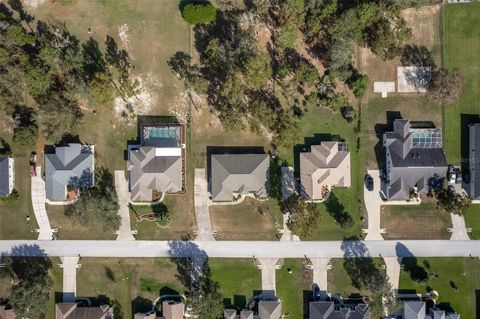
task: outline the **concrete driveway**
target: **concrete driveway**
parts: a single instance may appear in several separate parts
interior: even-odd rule
[[[364,184],[364,201],[368,216],[368,228],[363,231],[367,233],[365,240],[384,240],[381,234],[385,231],[380,228],[381,212],[381,207],[384,203],[380,195],[381,185],[380,173],[379,170],[368,170],[367,173],[373,178],[374,182],[374,186],[372,191],[368,190]]]
[[[210,217],[209,210],[209,200],[208,185],[206,175],[206,171],[204,168],[200,168],[195,169],[194,188],[194,194],[195,214],[197,226],[197,233],[196,240],[208,241],[211,240],[211,241],[215,240],[212,234],[212,230]]]
[[[63,302],[75,302],[76,296],[76,270],[81,267],[78,263],[79,259],[78,255],[73,257],[60,257],[62,262],[60,266],[63,270]]]
[[[450,240],[469,240],[470,238],[468,234],[465,222],[464,216],[462,216],[455,214],[451,213],[452,225],[452,230],[451,228],[452,234]]]
[[[52,229],[50,225],[49,219],[46,210],[46,196],[45,183],[41,176],[41,166],[36,166],[36,176],[31,177],[31,191],[32,205],[35,216],[39,227],[38,231],[39,235],[38,240],[53,240],[53,234],[57,230]]]
[[[129,207],[129,203],[130,195],[128,191],[128,183],[125,177],[125,172],[122,170],[115,170],[115,187],[118,199],[119,209],[118,214],[121,218],[121,224],[119,229],[117,232],[117,240],[135,240],[131,228]]]
[[[316,258],[311,260],[311,264],[312,262],[311,268],[313,272],[313,283],[316,283],[319,287],[322,300],[327,300],[328,294],[327,295],[328,289],[328,270],[331,269],[331,265],[329,263],[331,258]]]

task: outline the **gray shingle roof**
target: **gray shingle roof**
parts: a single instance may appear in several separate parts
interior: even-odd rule
[[[350,308],[335,308],[334,302],[330,301],[318,301],[314,302],[310,302],[309,307],[309,318],[312,319],[370,319],[370,311],[367,305],[363,304],[359,304]]]
[[[66,186],[71,185],[75,187],[89,187],[93,186],[94,180],[94,161],[93,148],[76,143],[65,146],[59,146],[55,148],[55,153],[45,154],[45,175],[46,195],[47,199],[54,201],[64,201],[66,198]]]
[[[269,169],[270,159],[267,154],[216,154],[211,156],[211,179],[212,201],[231,201],[233,198],[233,194],[237,192],[242,194],[253,193],[260,197],[265,197],[268,195],[269,181]]]
[[[9,186],[10,182],[9,169],[9,164],[11,159],[8,157],[0,157],[0,197],[7,196],[9,195]]]
[[[404,313],[403,315],[404,319],[424,319],[426,315],[426,303],[423,301],[406,301],[404,304]]]
[[[433,177],[440,178],[445,178],[448,169],[445,155],[441,143],[441,130],[433,128],[424,128],[418,127],[412,128],[408,120],[400,119],[394,121],[394,131],[385,133],[384,140],[386,149],[387,160],[387,168],[390,163],[390,169],[388,178],[389,182],[387,193],[388,199],[401,200],[405,200],[409,198],[410,188],[417,187],[419,193],[423,193],[427,191],[429,182]]]
[[[258,316],[262,319],[280,319],[282,314],[281,307],[281,303],[278,301],[263,300],[258,303]]]
[[[469,196],[473,199],[480,199],[480,124],[471,124],[469,128],[469,169],[470,173]]]
[[[182,156],[156,156],[155,147],[141,147],[138,149],[130,151],[130,158],[128,164],[130,189],[132,201],[152,201],[152,191],[155,190],[165,193],[174,193],[182,191],[183,184],[182,165]]]

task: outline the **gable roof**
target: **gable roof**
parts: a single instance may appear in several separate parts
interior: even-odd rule
[[[264,197],[268,196],[269,180],[268,176],[270,161],[269,155],[265,154],[215,154],[211,156],[211,179],[212,201],[232,201],[233,197],[233,193],[238,192],[242,194],[253,192],[260,197]]]
[[[9,167],[11,159],[12,158],[6,157],[0,157],[0,196],[8,196],[10,193],[10,172]]]
[[[351,308],[335,308],[334,302],[330,301],[318,301],[314,302],[310,302],[309,307],[309,318],[312,319],[370,319],[370,311],[368,305],[362,304],[352,305]]]
[[[184,304],[180,302],[175,302],[170,300],[166,300],[162,302],[162,314],[165,319],[183,319],[184,313]]]
[[[469,129],[469,163],[470,179],[470,183],[468,188],[470,197],[475,200],[480,199],[480,124],[470,124]]]
[[[46,196],[49,200],[56,201],[64,201],[66,197],[66,185],[74,185],[77,187],[92,187],[94,182],[94,151],[92,146],[88,146],[75,143],[64,146],[59,146],[55,148],[55,153],[45,154],[45,178]]]
[[[317,145],[312,145],[310,151],[300,153],[300,178],[302,191],[311,199],[316,200],[322,198],[322,186],[331,186],[350,187],[351,183],[350,160],[350,153],[347,151],[345,142],[331,141],[324,141]]]
[[[0,319],[15,319],[16,317],[16,315],[13,309],[6,305],[0,305]]]
[[[258,304],[258,316],[262,319],[280,319],[282,314],[281,309],[281,304],[279,301],[267,300],[261,300]]]
[[[403,312],[404,319],[424,319],[426,314],[426,303],[423,301],[406,301],[404,304],[404,314]]]
[[[129,175],[129,181],[132,201],[152,201],[152,191],[155,190],[165,193],[173,193],[180,192],[183,186],[182,163],[182,156],[160,156],[157,152],[155,147],[141,147],[138,149],[130,149],[128,165]]]
[[[78,307],[76,303],[56,303],[56,319],[113,319],[112,311],[112,307],[106,305],[102,305],[98,307]]]
[[[224,312],[224,319],[236,319],[236,310],[232,309],[225,309]]]
[[[310,302],[309,305],[309,318],[312,319],[327,319],[334,310],[334,304],[335,303],[331,302],[317,301],[319,302]]]

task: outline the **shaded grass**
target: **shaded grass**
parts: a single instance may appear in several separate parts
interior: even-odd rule
[[[464,77],[466,86],[465,95],[461,98],[459,102],[445,107],[444,112],[445,121],[444,126],[444,146],[448,161],[454,164],[460,164],[467,159],[468,154],[462,154],[463,149],[468,150],[468,132],[463,126],[468,123],[462,123],[462,114],[473,114],[478,115],[480,112],[480,106],[478,102],[480,98],[480,62],[478,58],[478,53],[480,49],[480,38],[478,35],[480,32],[480,3],[474,2],[460,6],[449,4],[444,7],[444,66],[447,68],[459,68]]]
[[[176,266],[168,258],[142,258],[130,259],[108,258],[82,258],[79,262],[83,265],[77,272],[77,295],[84,297],[92,297],[105,296],[111,301],[115,301],[119,303],[124,318],[131,318],[133,311],[146,301],[153,302],[161,293],[163,288],[167,292],[175,291],[179,293],[183,293],[185,289],[176,278]],[[106,267],[110,269],[114,279],[105,271]]]
[[[286,318],[307,318],[308,312],[308,303],[311,295],[312,275],[312,271],[305,269],[304,260],[300,259],[285,259],[282,268],[276,271],[276,291],[277,297],[282,301],[282,311]],[[289,273],[289,268],[292,273]]]
[[[245,307],[247,301],[257,292],[261,290],[261,272],[254,263],[252,259],[243,259],[211,258],[209,261],[211,272],[212,280],[219,282],[221,292],[224,298],[223,302],[226,307],[242,309]]]
[[[247,197],[243,202],[237,205],[215,205],[209,207],[213,230],[217,232],[215,238],[220,240],[279,240],[278,228],[282,228],[283,219],[278,202],[274,199],[270,199],[266,201],[259,201]]]
[[[439,298],[438,302],[443,309],[450,309],[459,313],[462,318],[469,319],[477,318],[479,314],[476,293],[480,284],[480,262],[478,259],[460,258],[417,258],[417,264],[424,267],[429,274],[429,278],[426,282],[418,283],[412,281],[408,273],[403,270],[400,273],[400,282],[399,289],[414,290],[418,293],[424,294],[433,289],[437,290],[439,294]],[[425,261],[430,265],[429,269],[425,265]]]
[[[451,218],[449,214],[437,208],[435,204],[423,204],[416,206],[396,206],[392,205],[382,206],[381,215],[381,228],[386,228],[386,233],[383,235],[385,239],[449,239],[451,236],[447,229],[452,227]]]

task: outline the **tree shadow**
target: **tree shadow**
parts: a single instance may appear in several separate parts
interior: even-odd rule
[[[116,281],[114,272],[113,271],[110,267],[106,266],[104,266],[105,276],[110,280],[113,282],[115,282]]]
[[[346,211],[344,206],[339,200],[335,193],[331,192],[328,198],[325,202],[325,206],[327,211],[335,220],[342,228],[350,228],[354,225],[354,221],[350,213]]]
[[[97,41],[90,37],[89,39],[82,44],[82,51],[84,59],[84,71],[88,77],[93,78],[97,72],[104,72],[107,68],[106,62],[102,52]]]
[[[402,243],[398,242],[395,248],[397,256],[402,257],[403,270],[408,273],[411,279],[416,282],[425,282],[428,280],[429,276],[428,272],[426,271],[424,267],[420,266],[417,259],[411,251]]]
[[[177,272],[176,277],[180,282],[184,286],[191,289],[195,279],[198,279],[204,272],[203,268],[208,257],[205,251],[199,248],[194,242],[188,241],[169,241],[170,257],[171,261],[177,265]]]
[[[131,304],[132,310],[132,314],[141,313],[147,313],[151,311],[153,307],[153,304],[151,300],[141,297],[142,296],[137,296],[136,298],[132,300]]]
[[[406,44],[403,49],[401,60],[401,64],[404,66],[428,67],[430,67],[433,71],[436,67],[436,65],[432,53],[424,46],[419,46],[415,44]]]

